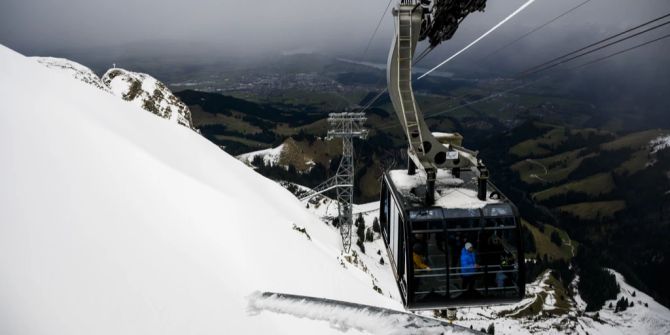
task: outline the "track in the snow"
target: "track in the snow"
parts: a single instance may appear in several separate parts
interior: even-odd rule
[[[406,312],[336,300],[321,298],[288,294],[267,292],[258,292],[249,297],[249,312],[255,314],[265,311],[292,315],[296,317],[330,322],[334,327],[345,331],[352,328],[371,333],[382,334],[452,334],[457,333],[478,334],[482,333],[460,326],[454,325],[444,321]]]

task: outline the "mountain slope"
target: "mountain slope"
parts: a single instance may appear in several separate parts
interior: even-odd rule
[[[340,333],[327,322],[272,313],[248,314],[248,297],[258,291],[272,291],[328,298],[399,309],[399,303],[373,291],[369,275],[354,267],[341,266],[339,237],[310,213],[283,188],[256,173],[191,130],[173,126],[171,122],[138,112],[138,108],[62,73],[52,71],[0,45],[0,89],[5,107],[0,112],[0,152],[4,158],[0,170],[0,321],[1,333],[62,334],[306,333]],[[311,239],[292,228],[305,228]]]
[[[171,92],[164,84],[147,74],[134,72],[118,68],[114,68],[108,70],[101,78],[102,82],[110,89],[112,93],[127,101],[131,101],[142,108],[159,116],[171,120],[187,127],[192,128],[191,113],[188,107]]]
[[[107,86],[102,81],[91,69],[76,62],[64,58],[44,57],[31,57],[47,67],[59,71],[63,71],[70,74],[73,77],[104,91],[111,92]]]
[[[505,133],[492,136],[483,142],[481,155],[488,164],[492,172],[492,180],[515,201],[525,219],[539,229],[547,223],[563,230],[600,258],[597,263],[613,268],[622,273],[634,285],[668,307],[670,291],[664,281],[669,273],[667,254],[670,249],[666,237],[670,222],[670,198],[667,194],[670,187],[670,148],[665,147],[670,129],[651,129],[625,134],[609,133],[529,121]],[[528,151],[518,150],[519,146],[526,147]],[[526,154],[516,156],[515,151]]]
[[[187,106],[168,89],[166,85],[149,75],[115,68],[109,70],[101,79],[89,68],[81,64],[64,58],[42,57],[30,57],[45,66],[58,72],[66,73],[79,80],[104,91],[113,94],[126,101],[131,101],[143,109],[154,114],[190,128],[194,128],[191,118],[191,112]]]

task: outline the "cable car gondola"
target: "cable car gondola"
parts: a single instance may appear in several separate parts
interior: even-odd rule
[[[381,188],[380,219],[382,234],[405,307],[410,310],[431,309],[510,303],[523,299],[525,289],[523,248],[521,244],[520,223],[516,207],[491,183],[487,181],[486,200],[479,200],[477,177],[469,171],[462,172],[459,179],[446,170],[438,170],[435,186],[435,204],[429,207],[424,205],[425,175],[422,171],[410,176],[407,170],[390,170],[383,175]],[[474,264],[463,264],[465,249],[467,243],[472,245]]]

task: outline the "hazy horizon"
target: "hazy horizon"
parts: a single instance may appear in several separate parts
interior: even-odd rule
[[[392,15],[387,13],[368,53],[362,53],[388,1],[384,0],[368,1],[339,0],[335,1],[286,0],[280,1],[260,0],[249,6],[230,0],[200,0],[170,3],[154,0],[104,2],[81,0],[5,0],[0,6],[0,43],[27,55],[67,57],[102,72],[115,64],[143,68],[140,64],[148,64],[157,72],[178,67],[187,75],[190,68],[215,65],[219,68],[245,69],[264,66],[283,54],[302,52],[380,63],[385,62],[392,35]],[[484,59],[486,55],[584,1],[580,0],[553,1],[537,0],[512,20],[440,70],[462,77],[510,77],[529,67],[670,12],[670,3],[666,0],[646,0],[633,2],[625,0],[591,0],[580,8],[491,57]],[[582,69],[560,72],[552,81],[574,94],[590,95],[597,100],[631,109],[640,108],[667,109],[666,91],[670,90],[670,69],[667,56],[670,52],[670,38]],[[523,4],[525,0],[488,0],[486,11],[474,13],[466,18],[452,40],[445,42],[419,64],[422,68],[430,68],[466,45]],[[670,25],[569,64],[568,68],[670,33]]]
[[[342,0],[331,1],[285,0],[281,1],[259,0],[252,6],[245,6],[238,1],[199,0],[167,4],[163,1],[153,0],[107,2],[82,0],[5,0],[0,7],[0,42],[24,54],[107,54],[117,56],[131,51],[140,55],[181,54],[216,59],[278,54],[295,50],[305,50],[369,60],[384,60],[392,34],[392,15],[387,13],[367,55],[363,55],[363,51],[386,4],[387,0],[367,1]],[[663,0],[648,0],[632,2],[625,0],[592,0],[580,8],[500,53],[495,57],[509,65],[545,58],[574,48],[656,17],[670,10],[670,3]],[[479,58],[583,1],[579,0],[557,1],[538,0],[509,22],[459,58],[458,63]],[[459,49],[520,6],[525,0],[488,1],[485,12],[478,12],[467,17],[452,40],[441,45],[425,62],[432,64]],[[635,52],[656,61],[660,60],[658,51],[670,51],[670,43],[661,43]]]

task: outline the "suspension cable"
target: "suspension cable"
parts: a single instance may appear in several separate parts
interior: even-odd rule
[[[494,99],[508,93],[521,89],[530,85],[548,78],[548,76],[544,76],[506,90],[494,93],[482,98],[456,106],[444,111],[431,113],[427,113],[423,116],[427,119],[435,117],[440,115],[458,110],[478,103]],[[657,42],[670,38],[670,33],[662,36],[610,54],[569,69],[569,70],[573,70],[589,66],[611,58]],[[399,125],[395,124],[389,124],[388,126],[383,126],[376,129],[380,130],[390,129]],[[463,98],[466,96],[462,96],[458,98]],[[443,104],[449,103],[448,101]]]
[[[389,0],[389,1],[377,24],[373,32],[361,57],[361,60],[365,60],[364,59],[377,33],[390,6],[393,1],[394,0]]]
[[[592,0],[586,0],[559,15],[541,25],[536,27],[512,41],[495,50],[484,57],[480,60],[485,60],[514,44],[534,33],[540,30],[565,16],[578,9],[586,4]]]
[[[437,69],[450,61],[459,55],[464,52],[487,36],[504,24],[526,8],[536,0],[529,0],[520,7],[497,24],[483,34],[472,42],[439,64],[423,74],[416,79],[419,80],[428,75]]]
[[[527,70],[522,73],[518,76],[523,77],[545,71],[565,63],[587,55],[591,54],[595,52],[620,43],[627,40],[654,30],[670,24],[670,21],[668,21],[663,23],[644,30],[636,33],[632,35],[619,39],[596,48],[576,55],[565,59],[566,55],[559,57],[560,60],[557,62],[551,63],[543,67],[536,66],[532,68],[533,70]],[[574,52],[569,54],[574,55]],[[599,42],[598,44],[603,42]]]
[[[659,21],[665,18],[670,17],[670,13],[657,18],[628,29],[624,31],[608,37],[599,41],[593,43],[581,48],[552,59],[543,63],[530,68],[522,72],[522,74],[531,72],[538,68],[540,68],[553,63],[560,60],[571,56],[598,45],[616,38],[643,27],[655,22]]]
[[[605,56],[588,62],[572,68],[569,70],[572,70],[580,68],[600,62],[618,55],[631,51],[636,49],[662,40],[670,37],[670,34],[667,34],[657,38],[625,49]]]

